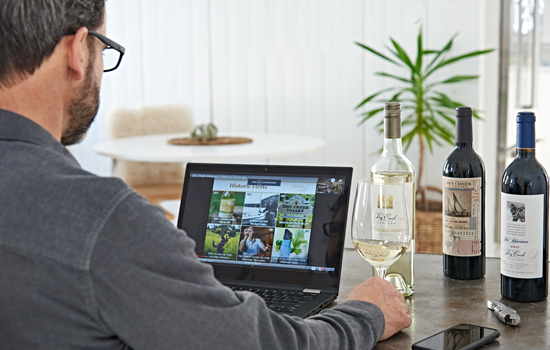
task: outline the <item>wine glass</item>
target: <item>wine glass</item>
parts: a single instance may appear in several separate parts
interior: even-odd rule
[[[375,182],[371,179],[361,179],[358,184],[353,212],[352,227],[352,242],[358,253],[376,269],[379,277],[385,279],[387,269],[405,253],[410,243],[411,237],[411,231],[408,208],[406,203],[403,180],[397,179],[388,179],[383,182]]]

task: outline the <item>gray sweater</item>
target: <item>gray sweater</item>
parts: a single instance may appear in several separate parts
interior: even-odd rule
[[[83,170],[69,152],[43,128],[28,119],[0,109],[0,349],[24,349],[136,349],[371,349],[384,331],[384,317],[379,308],[369,303],[358,301],[346,302],[306,320],[277,314],[266,308],[263,300],[251,293],[235,293],[215,280],[211,266],[199,262],[194,251],[194,241],[167,220],[163,212],[130,189],[119,179],[98,177]]]

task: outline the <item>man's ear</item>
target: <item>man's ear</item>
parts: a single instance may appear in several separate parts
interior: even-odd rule
[[[89,60],[89,54],[90,54],[87,41],[88,35],[88,29],[85,27],[81,27],[68,41],[67,60],[68,68],[73,71],[76,79],[81,81],[85,76],[86,71]]]

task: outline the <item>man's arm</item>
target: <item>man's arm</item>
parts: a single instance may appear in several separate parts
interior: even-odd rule
[[[241,241],[239,245],[239,251],[244,252],[244,250],[243,250],[246,244],[246,242],[248,238],[249,237],[245,234],[244,233],[244,237]]]
[[[91,291],[93,301],[91,305],[104,325],[106,336],[117,336],[133,349],[177,349],[184,348],[235,349],[370,349],[384,333],[384,315],[378,306],[362,301],[348,301],[306,320],[298,318],[278,315],[267,308],[262,299],[251,293],[235,293],[222,285],[214,278],[211,266],[198,261],[194,249],[194,242],[183,232],[174,228],[162,211],[137,195],[132,195],[121,203],[107,220],[97,240],[91,262],[90,275],[93,287]]]

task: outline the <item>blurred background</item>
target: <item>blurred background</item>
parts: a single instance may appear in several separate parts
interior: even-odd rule
[[[84,142],[74,147],[73,151],[84,169],[103,176],[112,176],[112,159],[94,153],[93,146],[107,140],[105,115],[114,107],[135,108],[139,106],[180,103],[192,108],[195,125],[213,121],[218,127],[220,136],[225,132],[275,132],[317,136],[326,140],[325,148],[306,155],[256,160],[263,163],[280,164],[353,166],[355,180],[367,176],[384,138],[376,131],[379,118],[359,125],[361,111],[354,108],[364,97],[395,83],[374,73],[381,70],[403,75],[406,71],[361,49],[354,42],[361,42],[385,53],[392,37],[412,56],[416,58],[416,40],[421,25],[425,49],[441,49],[453,35],[459,33],[448,55],[455,56],[471,51],[495,48],[493,53],[460,61],[441,70],[431,78],[435,81],[455,75],[479,75],[480,79],[444,86],[441,90],[456,100],[480,110],[484,121],[474,121],[474,146],[485,161],[487,174],[487,256],[499,256],[498,217],[494,217],[499,201],[499,181],[505,166],[510,162],[515,142],[515,112],[523,108],[537,112],[538,157],[550,167],[550,153],[544,156],[544,132],[550,125],[546,117],[550,112],[550,101],[544,100],[544,91],[550,89],[550,45],[550,28],[544,27],[544,0],[290,0],[107,0],[107,36],[125,46],[126,53],[119,69],[103,76],[100,112]],[[427,155],[424,183],[441,188],[442,164],[454,147],[446,144],[434,147],[433,153]],[[419,154],[416,141],[406,153],[417,169]]]

